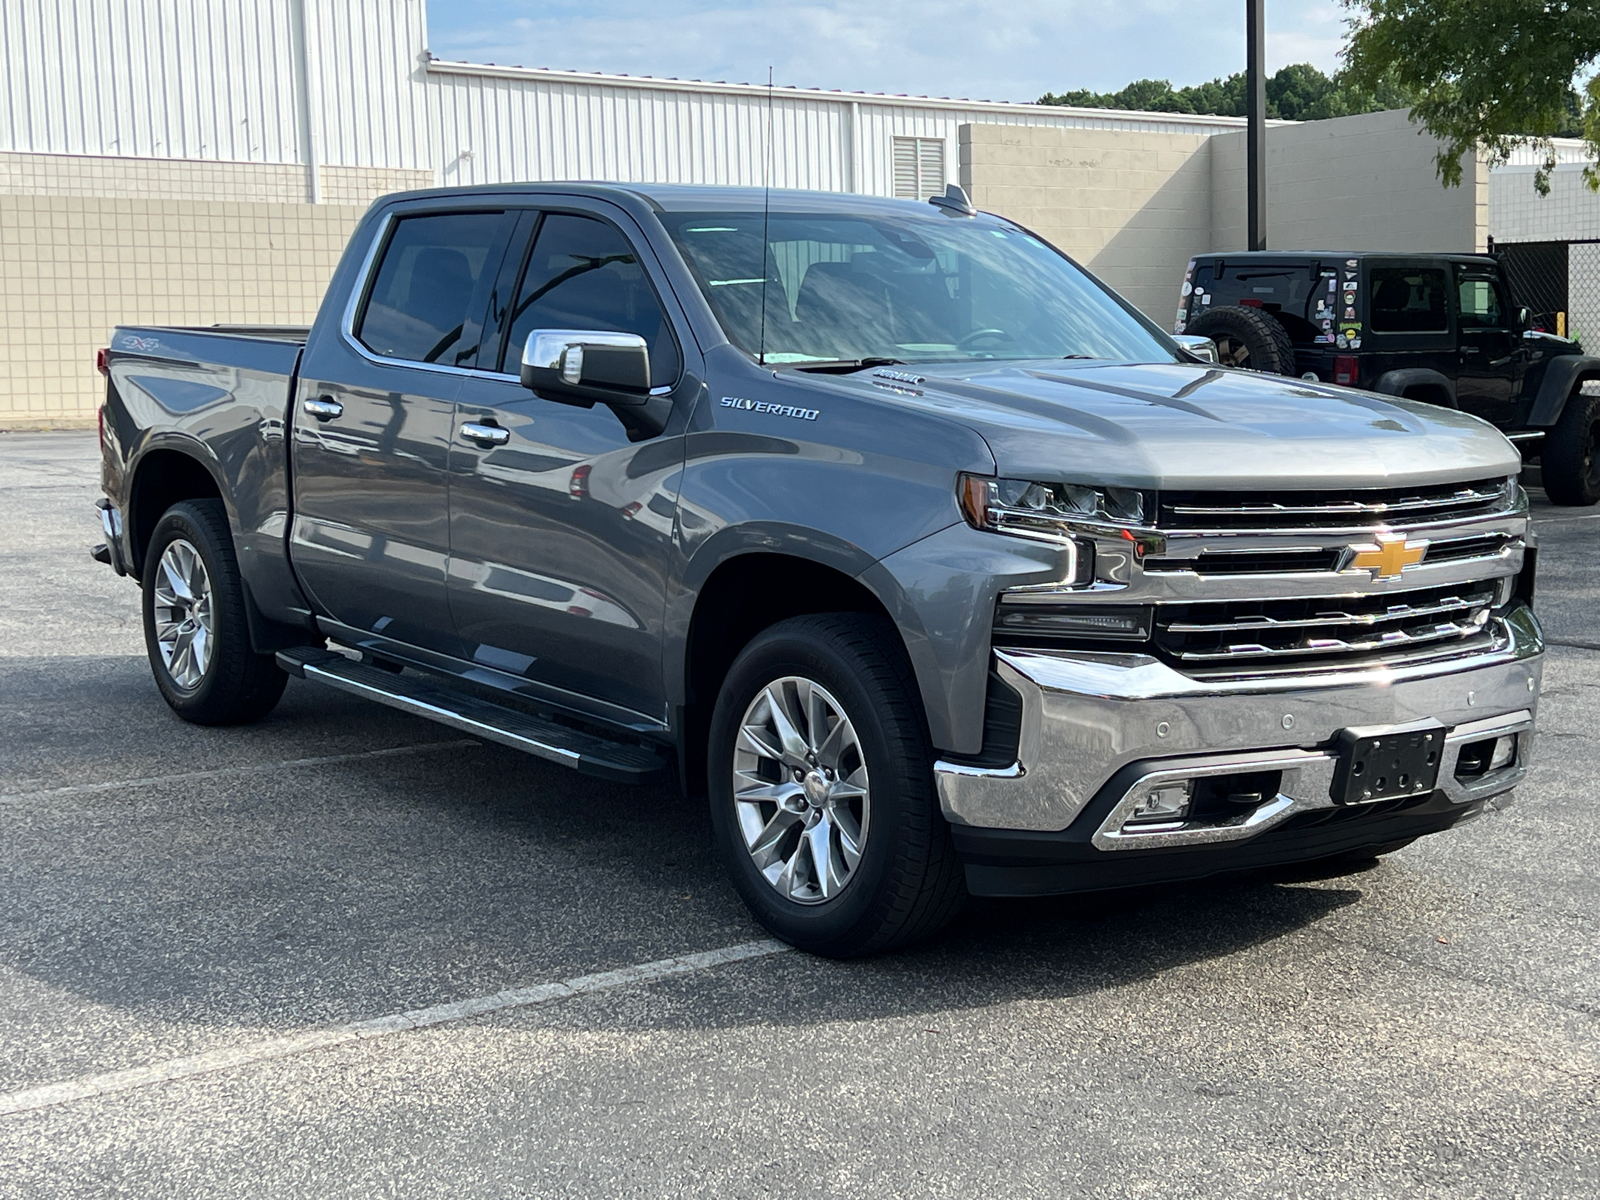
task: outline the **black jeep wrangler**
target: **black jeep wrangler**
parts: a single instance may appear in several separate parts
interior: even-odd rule
[[[1600,395],[1585,394],[1583,384],[1594,379],[1600,392],[1600,357],[1585,356],[1577,342],[1532,327],[1527,308],[1519,306],[1498,260],[1490,256],[1266,251],[1205,254],[1192,259],[1184,277],[1174,331],[1213,339],[1221,364],[1324,381],[1461,409],[1490,421],[1521,448],[1525,462],[1539,464],[1542,484],[1552,503],[1589,506],[1600,500]]]

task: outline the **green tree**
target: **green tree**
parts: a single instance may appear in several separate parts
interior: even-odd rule
[[[1556,160],[1551,137],[1583,136],[1590,160],[1584,172],[1591,189],[1600,187],[1600,75],[1588,79],[1580,96],[1575,84],[1600,57],[1600,0],[1343,0],[1353,14],[1343,74],[1352,87],[1374,91],[1388,84],[1410,96],[1410,114],[1444,144],[1435,159],[1440,179],[1448,185],[1460,184],[1462,156],[1481,150],[1493,164],[1503,163],[1519,146],[1530,145],[1544,152],[1534,185],[1545,195]]]
[[[1342,73],[1329,77],[1310,64],[1294,64],[1281,69],[1266,80],[1267,116],[1272,119],[1309,120],[1407,106],[1407,98],[1388,80],[1379,88],[1353,87]],[[1244,117],[1247,111],[1246,77],[1242,72],[1189,87],[1175,89],[1168,80],[1137,80],[1115,93],[1098,93],[1087,90],[1045,94],[1038,102],[1045,104]]]

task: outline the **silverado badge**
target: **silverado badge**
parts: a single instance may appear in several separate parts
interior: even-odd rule
[[[1375,544],[1349,546],[1349,569],[1372,569],[1374,579],[1399,579],[1405,568],[1420,564],[1426,556],[1429,544],[1427,540],[1410,541],[1402,535],[1378,534]]]

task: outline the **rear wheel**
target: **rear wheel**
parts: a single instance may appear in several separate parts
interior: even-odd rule
[[[1541,455],[1541,478],[1545,492],[1553,504],[1568,506],[1588,506],[1600,501],[1600,429],[1600,398],[1576,392],[1569,397],[1558,423],[1546,434]]]
[[[1295,375],[1294,349],[1287,330],[1275,319],[1259,309],[1242,306],[1228,306],[1205,311],[1187,325],[1185,332],[1209,338],[1217,345],[1220,365],[1282,375]]]
[[[159,520],[144,557],[142,605],[148,656],[158,689],[171,708],[184,719],[204,726],[247,723],[265,716],[280,699],[288,678],[271,655],[257,655],[250,647],[245,597],[225,513],[219,500],[201,500],[176,503]]]
[[[894,629],[887,621],[855,613],[791,618],[758,635],[737,658],[724,683],[712,720],[708,759],[712,822],[732,880],[758,920],[779,938],[817,954],[845,957],[888,950],[932,935],[954,915],[965,896],[964,876],[933,788],[932,753],[913,677]]]

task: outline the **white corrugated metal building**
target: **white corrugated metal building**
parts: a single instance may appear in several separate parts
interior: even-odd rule
[[[304,165],[310,190],[322,166],[430,171],[440,185],[560,178],[753,184],[765,179],[769,122],[773,186],[893,194],[898,149],[901,187],[928,191],[956,179],[956,130],[965,122],[1200,134],[1240,127],[1239,119],[1130,113],[801,89],[657,79],[438,61],[427,50],[425,0],[0,0],[0,152]]]

